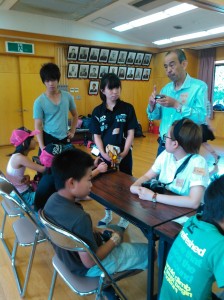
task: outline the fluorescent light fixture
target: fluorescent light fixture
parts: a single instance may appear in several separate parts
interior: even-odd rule
[[[156,22],[179,14],[184,13],[186,12],[197,8],[196,6],[189,4],[184,3],[179,5],[178,5],[163,11],[132,21],[112,28],[114,30],[121,32],[137,27],[146,25],[150,23]]]
[[[154,42],[153,43],[157,45],[161,45],[168,44],[174,42],[187,40],[196,38],[201,37],[210,36],[208,35],[213,35],[221,33],[224,33],[224,26],[222,27],[220,27],[212,29],[205,31],[197,32],[190,34],[174,37],[172,37],[168,39],[159,40]]]
[[[170,39],[163,39],[165,40],[161,40],[154,42],[152,42],[158,45],[162,45],[171,43],[174,42]]]

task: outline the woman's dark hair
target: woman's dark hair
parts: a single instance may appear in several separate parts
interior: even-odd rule
[[[106,73],[102,78],[100,84],[100,96],[102,100],[103,101],[105,102],[106,101],[106,97],[102,92],[106,87],[111,90],[115,88],[121,88],[121,82],[119,78],[116,74],[112,73]]]
[[[93,167],[94,160],[93,159],[89,154],[79,149],[68,149],[59,154],[55,156],[52,163],[52,167],[51,167],[55,182],[55,186],[57,190],[63,189],[65,186],[66,181],[70,178],[74,178],[75,180],[79,181],[84,177],[86,173],[88,168]]]
[[[215,181],[211,182],[207,189],[206,189],[204,197],[204,208],[202,217],[203,221],[204,221],[215,224],[222,222],[224,222],[224,174],[217,179]]]
[[[32,136],[30,137],[28,137],[23,143],[16,147],[15,151],[13,153],[6,155],[8,156],[12,156],[13,154],[20,153],[24,155],[25,152],[29,149],[31,141],[34,137]]]
[[[55,80],[59,81],[61,76],[60,70],[58,66],[56,64],[52,63],[45,63],[47,64],[43,64],[40,70],[40,76],[43,83],[46,81]]]
[[[183,119],[176,121],[173,123],[171,128],[170,133],[172,140],[176,140],[186,153],[190,153],[195,154],[199,153],[200,148],[202,141],[202,131],[200,126],[199,126],[191,120],[186,118],[183,118]]]

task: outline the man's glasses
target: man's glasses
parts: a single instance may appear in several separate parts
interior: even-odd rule
[[[167,138],[172,140],[172,138],[167,136],[165,133],[163,136],[163,141],[165,142]]]

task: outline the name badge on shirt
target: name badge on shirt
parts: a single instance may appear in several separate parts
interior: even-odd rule
[[[200,175],[204,176],[205,174],[205,168],[203,168],[195,167],[193,171],[193,174]]]
[[[177,179],[176,182],[176,186],[179,187],[183,187],[184,183],[184,179]]]
[[[120,130],[120,128],[115,128],[112,133],[112,135],[119,134]]]
[[[183,105],[187,103],[188,95],[188,93],[184,93],[180,95],[181,104],[183,104]]]

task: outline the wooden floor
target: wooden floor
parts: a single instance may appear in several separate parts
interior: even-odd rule
[[[53,251],[50,244],[46,243],[38,245],[36,253],[26,295],[23,299],[38,300],[47,299],[53,270],[51,262]],[[149,169],[155,159],[157,147],[156,136],[152,134],[147,133],[145,138],[136,138],[134,143],[133,154],[134,161],[133,174],[136,178],[140,176]],[[0,241],[0,300],[16,300],[21,299],[18,292],[8,256],[5,251]],[[131,278],[121,281],[120,285],[128,299],[146,300],[146,283],[147,273],[144,272]],[[215,173],[224,174],[224,157],[223,140],[216,140],[211,143],[217,151],[221,157],[218,167],[213,168],[213,159],[210,154],[202,152],[208,162],[212,177]],[[56,284],[54,298],[52,299],[59,300],[63,299],[70,300],[82,299],[91,300],[96,298],[94,296],[82,297],[76,296],[59,278]],[[83,206],[92,216],[94,224],[104,216],[104,210],[102,206],[93,200],[82,202]],[[125,234],[125,240],[133,242],[146,242],[145,238],[139,229],[130,224]],[[22,279],[26,267],[27,259],[29,253],[29,249],[19,249],[18,256],[19,257],[18,264]],[[13,147],[9,146],[0,148],[0,168],[4,173],[8,159],[7,154],[13,152]],[[7,222],[5,230],[7,241],[12,246],[14,236],[11,227],[11,220]],[[155,290],[157,290],[157,282],[156,278],[157,272],[157,261],[154,266],[156,271],[155,278]],[[113,222],[116,223],[120,218],[114,214]],[[0,208],[0,223],[3,217],[2,208]],[[90,151],[86,147],[80,146],[84,151]],[[36,156],[36,151],[30,154]],[[35,173],[30,172],[30,176]]]

